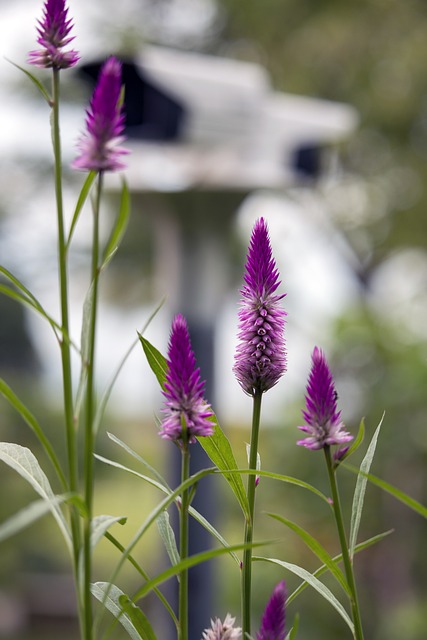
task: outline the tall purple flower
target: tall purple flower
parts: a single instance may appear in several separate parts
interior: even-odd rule
[[[167,359],[168,369],[166,378],[164,394],[166,401],[163,410],[166,416],[162,422],[160,433],[162,437],[179,443],[183,441],[185,428],[186,434],[186,440],[190,443],[196,442],[196,436],[210,436],[213,432],[213,424],[209,419],[213,414],[211,407],[203,398],[204,384],[200,377],[200,369],[196,367],[196,361],[191,346],[187,323],[183,316],[179,314],[173,320]]]
[[[242,629],[238,627],[234,627],[235,619],[228,613],[223,623],[219,618],[211,621],[211,628],[205,630],[202,636],[202,640],[241,640],[242,636]]]
[[[121,156],[126,155],[129,151],[119,146],[124,140],[123,134],[125,117],[122,111],[121,96],[121,85],[122,67],[120,62],[114,57],[110,57],[101,68],[98,79],[87,114],[86,123],[86,131],[82,136],[78,144],[80,154],[72,164],[73,168],[90,171],[114,171],[122,169],[126,166],[121,160]]]
[[[310,435],[296,443],[312,450],[318,450],[330,445],[339,445],[350,441],[354,437],[347,432],[341,419],[341,413],[337,408],[337,394],[332,375],[325,356],[321,349],[315,346],[312,356],[312,365],[307,386],[306,399],[306,408],[302,413],[306,423],[298,428],[302,431]]]
[[[267,225],[262,217],[254,225],[247,257],[244,280],[245,284],[241,290],[241,307],[239,311],[239,342],[236,350],[233,370],[239,383],[246,393],[253,395],[257,392],[265,392],[274,386],[286,370],[286,356],[284,335],[285,313],[280,303],[285,294],[279,295],[275,293],[280,284],[279,275],[272,253]]]
[[[63,69],[74,66],[78,62],[79,58],[78,52],[74,50],[65,51],[61,50],[75,38],[69,35],[73,26],[71,19],[67,19],[68,8],[65,7],[65,0],[45,0],[43,19],[38,21],[38,36],[37,41],[43,49],[31,51],[29,54],[28,62],[38,67],[45,68]]]
[[[285,582],[281,581],[276,586],[266,606],[262,619],[260,631],[257,634],[257,640],[285,640],[285,631],[286,613],[285,608],[287,595]]]

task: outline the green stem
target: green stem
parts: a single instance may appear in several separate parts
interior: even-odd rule
[[[68,293],[68,268],[67,251],[65,239],[62,188],[62,161],[59,116],[59,105],[60,93],[59,70],[53,68],[52,89],[52,133],[54,156],[54,170],[57,213],[58,243],[58,260],[61,314],[61,339],[60,344],[62,368],[63,391],[67,452],[69,484],[69,490],[74,493],[78,493],[77,442],[74,421],[74,413],[71,362],[71,354],[69,332]],[[71,521],[73,544],[73,563],[75,582],[78,589],[78,563],[80,544],[80,534],[79,515],[76,507],[71,506]],[[78,606],[81,614],[81,601],[78,594]]]
[[[355,628],[355,636],[356,640],[364,640],[361,618],[353,567],[350,557],[343,519],[343,518],[335,471],[329,446],[325,446],[324,450],[326,462],[332,495],[333,505],[344,565],[347,581],[351,591],[351,605],[353,620]]]
[[[179,640],[188,640],[188,568],[180,572],[179,583]],[[182,493],[181,498],[180,521],[180,559],[183,560],[188,557],[188,512],[190,504],[190,489],[185,489]],[[186,436],[186,430],[184,426],[183,431],[181,482],[185,482],[189,478],[190,470],[190,455],[188,443]]]
[[[247,638],[246,634],[251,634],[251,596],[252,574],[252,548],[248,548],[244,550],[242,569],[242,638]],[[256,470],[257,462],[259,433],[261,409],[262,392],[256,391],[253,397],[253,406],[252,427],[249,460],[249,469]],[[244,543],[251,544],[253,540],[255,500],[256,478],[256,474],[250,474],[248,478],[247,492],[249,515],[245,525]]]
[[[85,429],[84,452],[84,491],[86,511],[84,529],[84,542],[83,546],[84,564],[84,575],[83,596],[85,617],[84,626],[84,640],[91,640],[93,627],[91,584],[92,556],[91,547],[91,527],[93,515],[94,470],[94,429],[95,407],[95,387],[94,383],[96,330],[99,272],[99,220],[100,202],[102,187],[102,173],[99,172],[96,198],[93,210],[93,238],[92,242],[91,293],[91,309],[89,325],[86,398],[85,403]]]

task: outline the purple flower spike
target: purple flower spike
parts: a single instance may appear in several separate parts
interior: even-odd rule
[[[130,152],[119,146],[123,141],[124,119],[121,102],[121,85],[122,67],[120,62],[114,57],[110,57],[104,64],[100,71],[98,79],[87,114],[86,123],[86,131],[82,136],[78,144],[80,154],[72,164],[75,169],[91,171],[114,171],[122,169],[126,166],[121,160],[121,156]]]
[[[248,252],[244,279],[246,283],[241,290],[241,307],[239,313],[239,342],[236,351],[233,370],[240,385],[247,394],[253,395],[257,392],[265,392],[274,386],[286,370],[286,357],[284,331],[286,313],[279,303],[286,294],[277,295],[275,293],[280,284],[279,275],[272,253],[267,225],[262,217],[254,225]]]
[[[77,51],[72,50],[65,52],[61,50],[75,38],[69,35],[73,26],[71,20],[67,18],[68,9],[65,6],[65,0],[46,0],[44,7],[44,12],[43,19],[38,21],[38,25],[37,30],[39,35],[37,41],[43,49],[31,51],[29,54],[28,62],[38,67],[45,68],[64,69],[74,66],[80,58]]]
[[[337,410],[337,394],[331,372],[324,354],[321,349],[315,346],[312,356],[312,366],[307,386],[306,401],[306,409],[302,413],[307,424],[297,427],[302,431],[308,433],[309,437],[299,440],[297,444],[313,450],[318,450],[331,445],[340,445],[352,440],[353,436],[347,432],[341,419],[341,412]]]
[[[223,623],[219,618],[211,621],[211,629],[206,629],[203,633],[202,640],[241,640],[242,636],[242,632],[241,628],[234,628],[235,619],[228,613]]]
[[[186,321],[182,315],[178,314],[173,320],[168,352],[168,370],[166,378],[164,394],[166,400],[163,412],[167,415],[162,422],[160,433],[162,438],[174,441],[179,444],[183,442],[183,430],[186,429],[186,440],[190,443],[194,443],[197,436],[210,436],[213,432],[213,424],[209,419],[213,414],[212,407],[203,399],[204,383],[200,378],[200,370],[196,366],[195,356],[191,348],[190,338]]]
[[[285,582],[281,581],[275,588],[268,602],[263,615],[260,630],[257,634],[257,640],[285,640],[285,630],[286,614],[285,607],[287,594]]]

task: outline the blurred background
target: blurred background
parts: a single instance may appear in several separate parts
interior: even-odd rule
[[[263,468],[298,477],[328,492],[322,456],[295,446],[313,345],[324,347],[334,373],[344,420],[354,434],[364,415],[369,440],[385,410],[386,415],[372,471],[426,505],[427,318],[427,73],[427,9],[423,1],[375,0],[245,0],[132,0],[92,2],[69,0],[81,65],[63,75],[62,122],[66,208],[70,218],[84,176],[69,171],[91,90],[90,79],[101,60],[113,53],[126,61],[128,132],[132,154],[127,174],[132,196],[132,217],[124,242],[103,280],[98,360],[100,393],[108,383],[136,335],[164,295],[167,301],[146,332],[148,339],[165,352],[172,313],[183,311],[189,318],[194,345],[207,383],[207,393],[241,463],[245,467],[251,404],[231,375],[244,256],[253,223],[261,214],[267,219],[286,297],[288,370],[283,380],[265,396],[261,456]],[[21,278],[53,315],[58,314],[55,227],[48,110],[30,82],[4,58],[24,66],[28,51],[37,47],[35,25],[43,10],[39,0],[0,0],[0,165],[0,263]],[[426,522],[374,487],[369,487],[360,535],[362,540],[393,527],[393,535],[358,556],[356,565],[366,637],[375,640],[422,640],[427,636]],[[66,550],[49,516],[0,546],[0,637],[22,640],[53,637],[76,638],[74,598]],[[37,417],[59,449],[63,451],[59,352],[48,326],[4,296],[0,300],[0,374]],[[157,438],[156,417],[162,398],[137,346],[118,378],[98,440],[98,452],[132,466],[132,461],[106,437],[107,430],[120,437],[165,474],[171,465],[171,446]],[[331,553],[339,552],[330,511],[303,491],[264,480],[258,490],[257,538],[281,539],[264,553],[314,570],[318,563],[297,537],[261,513],[268,510],[294,520],[320,539]],[[129,516],[127,525],[112,531],[125,544],[160,497],[136,479],[98,463],[96,512]],[[204,570],[207,608],[190,640],[198,640],[210,617],[239,613],[239,568],[227,557]],[[299,611],[301,639],[345,638],[348,631],[336,614],[318,595],[308,589],[289,608],[288,621]],[[90,214],[81,218],[71,254],[72,331],[78,341],[82,302],[88,285]],[[209,487],[210,515],[229,542],[239,543],[244,525],[225,481]],[[2,521],[34,499],[31,489],[7,467],[0,467]],[[285,576],[290,591],[299,583],[294,576],[259,562],[255,567],[256,621],[274,585]],[[0,400],[0,438],[39,450],[32,434],[5,400]],[[135,552],[150,575],[167,563],[154,529]],[[95,578],[106,581],[118,557],[105,541],[96,552]],[[119,180],[110,178],[104,216],[106,235],[117,207]],[[163,610],[150,598],[143,604],[161,638],[167,638]],[[349,517],[355,477],[341,471],[343,501]],[[126,569],[118,582],[128,593],[139,587],[138,576]],[[119,639],[121,631],[105,622],[107,631]],[[49,471],[40,451],[40,464]]]

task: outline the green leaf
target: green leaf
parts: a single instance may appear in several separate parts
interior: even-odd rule
[[[103,265],[107,263],[120,244],[126,230],[128,224],[130,212],[130,200],[129,191],[126,182],[123,180],[120,206],[118,216],[104,251],[102,263]]]
[[[270,478],[306,489],[319,497],[331,508],[329,500],[323,493],[316,488],[306,482],[293,477],[262,470],[240,469],[236,471],[241,475],[250,475],[255,474],[260,477]],[[225,471],[221,472],[226,475],[229,472]],[[231,472],[235,473],[236,469]]]
[[[179,626],[178,621],[173,610],[165,597],[161,592],[161,591],[156,588],[155,587],[154,591],[156,595],[162,603],[165,608],[169,614],[177,630]],[[128,556],[128,560],[130,563],[143,578],[146,581],[150,579],[148,575],[136,561],[134,557],[130,553]],[[110,541],[121,553],[126,549],[124,547],[111,533],[107,532],[105,534],[106,539]]]
[[[98,582],[91,585],[91,591],[94,597],[104,605],[122,625],[132,640],[140,640],[145,636],[141,636],[137,628],[127,612],[124,612],[120,599],[123,596],[127,597],[116,585],[104,582]]]
[[[98,174],[96,171],[90,171],[87,176],[80,192],[79,196],[73,216],[68,237],[66,244],[66,249],[68,250],[70,245],[73,234],[81,212],[84,205],[90,192],[92,186],[95,179]]]
[[[139,336],[132,343],[124,355],[105,390],[100,400],[95,417],[94,424],[94,432],[97,433],[99,429],[106,407],[115,383],[128,358],[139,341]],[[139,335],[142,335],[146,330],[165,302],[163,298],[148,318]]]
[[[125,450],[129,454],[145,467],[145,468],[149,470],[158,481],[161,484],[170,492],[171,490],[168,485],[166,481],[156,469],[146,461],[146,460],[120,439],[111,433],[107,432],[107,436],[116,444]]]
[[[12,443],[6,443],[0,443],[0,459],[13,469],[31,485],[34,489],[46,502],[59,527],[71,552],[71,538],[68,526],[47,478],[34,455],[28,448]]]
[[[138,472],[115,461],[106,458],[95,453],[95,458],[104,463],[138,477],[161,491],[167,495],[172,495],[172,491],[167,484],[162,482],[161,475],[160,478],[160,482]],[[209,531],[218,542],[225,547],[229,546],[227,542],[223,537],[200,513],[190,506],[189,509],[189,514],[193,517],[208,531]],[[231,553],[232,556],[238,564],[241,562],[235,554]],[[211,470],[208,472],[212,473],[216,470]],[[118,441],[117,437],[113,439]],[[135,455],[139,458],[138,454]]]
[[[277,559],[271,558],[253,557],[253,561],[263,561],[278,565],[300,577],[328,601],[346,623],[354,635],[354,626],[349,616],[342,605],[328,588],[312,574],[300,566]]]
[[[257,543],[233,545],[227,549],[223,548],[208,550],[188,557],[159,574],[142,586],[133,597],[134,600],[144,597],[157,586],[172,577],[194,566],[202,563],[230,552],[233,552],[251,547],[253,548],[272,543],[271,540]]]
[[[284,524],[286,526],[295,532],[305,543],[308,547],[326,566],[341,586],[347,595],[351,597],[351,591],[345,578],[342,572],[330,555],[318,541],[306,531],[294,522],[275,514],[268,513],[269,516]]]
[[[35,434],[42,445],[55,470],[64,490],[67,486],[67,483],[58,459],[50,442],[44,433],[36,418],[32,414],[16,395],[3,379],[0,379],[0,392],[16,411],[20,414],[23,419]]]
[[[358,433],[354,441],[346,453],[342,457],[338,463],[339,465],[343,461],[348,458],[354,453],[355,453],[364,440],[365,430],[364,419],[362,419],[360,423]]]
[[[225,478],[233,491],[239,503],[246,518],[249,517],[247,498],[244,487],[230,443],[221,429],[215,416],[212,416],[212,422],[214,426],[214,432],[211,436],[196,438],[209,457],[212,462],[217,466],[220,471],[227,471]],[[140,336],[141,343],[148,362],[160,385],[163,389],[166,380],[167,366],[166,358],[152,345],[144,338]]]
[[[5,285],[0,284],[0,292],[24,305],[29,307],[49,323],[53,330],[57,338],[62,331],[60,325],[49,315],[38,300],[24,284],[8,270],[4,267],[0,266],[0,272],[6,279],[12,283],[17,290],[10,288]],[[64,335],[64,340],[69,340],[68,336]]]
[[[160,535],[172,565],[178,564],[180,559],[180,555],[177,548],[175,536],[174,532],[171,526],[168,512],[166,510],[160,513],[156,521]]]
[[[391,534],[394,530],[389,530],[385,532],[377,535],[363,542],[356,545],[355,552],[357,553],[375,544]],[[306,582],[303,582],[300,586],[295,589],[293,593],[288,596],[287,600],[288,605],[308,586]],[[320,576],[328,569],[326,565],[322,565],[312,574],[316,577]],[[342,553],[333,558],[333,562],[342,562]]]
[[[365,474],[369,472],[374,456],[378,438],[384,417],[384,413],[380,422],[373,436],[364,458],[360,466],[360,473],[357,478],[352,507],[349,543],[349,550],[350,558],[352,559],[354,555],[354,551],[357,541],[365,494],[366,492],[367,479]]]
[[[126,594],[119,597],[119,602],[123,609],[123,610],[127,615],[143,640],[156,640],[156,636],[148,619],[139,607],[136,606]]]
[[[365,473],[350,465],[345,464],[345,468],[353,472],[363,476],[367,480],[390,494],[395,498],[420,515],[424,518],[427,518],[427,508],[422,504],[391,484],[369,473]]]
[[[118,523],[124,525],[127,521],[127,517],[123,516],[118,516],[100,515],[93,518],[91,524],[91,545],[93,549],[104,536],[108,529],[114,524]]]
[[[47,501],[43,499],[35,501],[18,512],[2,523],[0,525],[0,543],[23,530],[51,511],[52,504],[59,504],[67,500],[68,496],[65,494],[61,496],[56,496],[50,505]]]
[[[294,622],[292,627],[286,638],[286,640],[295,640],[299,625],[299,617],[298,613],[297,613],[294,618]]]
[[[220,472],[224,472],[224,476],[231,488],[244,514],[245,518],[249,518],[249,510],[246,492],[243,483],[240,470],[237,468],[237,464],[229,441],[223,432],[218,423],[214,415],[212,421],[214,424],[214,431],[213,435],[206,437],[197,437],[198,441],[209,457],[211,461],[215,464]],[[256,475],[260,475],[259,470]]]
[[[140,340],[149,365],[156,377],[162,389],[163,389],[166,381],[166,376],[168,367],[166,359],[152,344],[141,335],[138,336]]]
[[[50,107],[52,104],[51,98],[47,91],[41,82],[30,72],[26,69],[22,67],[10,60],[6,58],[7,61],[26,75],[33,83],[41,94]]]

